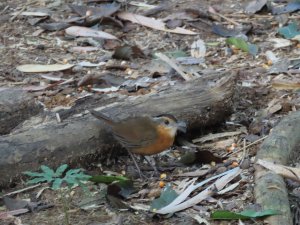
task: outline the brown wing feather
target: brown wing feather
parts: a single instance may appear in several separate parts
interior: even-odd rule
[[[131,149],[140,148],[142,147],[147,146],[157,139],[158,135],[156,130],[155,123],[148,117],[139,117],[137,118],[130,118],[112,126],[112,129],[115,136],[118,141],[126,148],[130,150]]]

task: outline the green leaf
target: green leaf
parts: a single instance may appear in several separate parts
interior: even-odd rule
[[[239,49],[244,50],[242,51],[247,52],[254,56],[258,53],[258,48],[257,46],[253,44],[249,44],[244,40],[240,38],[230,37],[231,38],[227,38],[226,41],[227,44],[232,45]]]
[[[52,175],[48,174],[46,174],[45,172],[44,177],[47,181],[47,182],[51,182],[55,179]]]
[[[69,186],[73,186],[74,184],[78,184],[78,182],[75,178],[71,177],[67,177],[69,178],[64,178],[64,180]]]
[[[130,180],[126,177],[122,176],[118,176],[104,175],[95,175],[97,176],[92,176],[89,180],[95,183],[102,183],[109,184],[115,181],[123,181]]]
[[[58,190],[60,188],[63,181],[64,180],[60,178],[56,178],[58,179],[55,179],[53,183],[51,188],[54,190]]]
[[[286,26],[282,27],[278,29],[278,33],[282,35],[284,38],[289,39],[290,39],[300,34],[299,28],[297,24],[294,22]]]
[[[81,180],[88,180],[92,177],[89,175],[85,174],[82,172],[79,173],[79,175],[78,173],[76,177]]]
[[[53,170],[47,166],[43,165],[40,166],[42,167],[40,167],[43,172],[49,176],[53,177],[55,174],[54,170]]]
[[[231,37],[226,39],[226,43],[230,45],[233,45],[238,48],[246,52],[248,52],[248,46],[247,42],[240,38]]]
[[[87,175],[82,172],[76,174],[72,174],[66,175],[64,179],[69,179],[84,180],[88,180],[92,177],[88,175]]]
[[[235,219],[245,219],[258,218],[272,215],[276,215],[280,214],[280,212],[276,210],[266,210],[258,212],[251,210],[246,210],[239,213],[232,212],[225,210],[220,210],[212,213],[211,218],[214,219],[226,219],[230,220]]]
[[[68,165],[66,164],[64,164],[60,166],[56,169],[55,174],[56,177],[61,177],[64,171],[67,169]]]
[[[269,209],[271,210],[265,210],[257,212],[253,210],[245,210],[239,213],[242,215],[245,216],[252,218],[257,218],[266,216],[275,215],[281,214],[281,212],[277,210],[273,210]]]
[[[69,176],[73,176],[71,175],[76,174],[80,172],[82,170],[80,169],[70,169],[70,170],[66,172],[66,177]]]
[[[40,183],[47,181],[47,178],[43,177],[38,177],[40,178],[35,178],[30,180],[25,183],[29,184],[33,184]]]
[[[29,171],[26,171],[22,173],[26,175],[28,176],[35,177],[44,177],[44,173],[33,172]]]
[[[171,58],[187,57],[188,55],[187,56],[186,52],[179,50],[171,52],[164,52],[162,53]],[[153,53],[153,58],[155,59],[159,58],[154,54]]]
[[[152,203],[150,208],[153,212],[154,211],[158,210],[171,203],[178,195],[173,189],[172,189],[170,184],[168,184],[161,194],[160,197],[152,201]]]

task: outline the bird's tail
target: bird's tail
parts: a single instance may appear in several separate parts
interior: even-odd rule
[[[102,113],[98,111],[94,110],[90,110],[90,113],[95,117],[98,119],[102,120],[103,121],[108,124],[112,125],[116,122],[114,121],[113,120]]]

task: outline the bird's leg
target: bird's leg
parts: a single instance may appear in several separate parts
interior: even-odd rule
[[[137,163],[135,159],[133,153],[128,150],[127,150],[135,165],[138,171],[139,175],[141,179],[147,179],[147,177],[141,172],[140,168]]]
[[[155,173],[155,174],[159,174],[159,172],[155,164],[154,166],[150,161],[148,157],[147,159],[147,156],[142,156],[144,160],[145,159],[148,164],[152,167]],[[153,161],[155,162],[154,158]]]

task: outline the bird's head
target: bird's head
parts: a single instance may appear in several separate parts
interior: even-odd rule
[[[183,121],[178,121],[173,115],[167,114],[164,114],[154,117],[153,118],[154,121],[160,126],[169,131],[170,135],[175,136],[178,130],[185,133],[187,128],[187,124]]]

